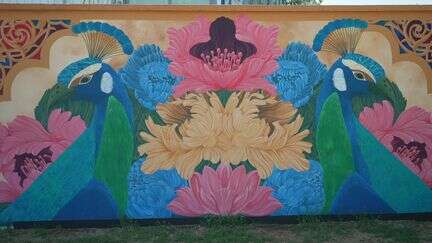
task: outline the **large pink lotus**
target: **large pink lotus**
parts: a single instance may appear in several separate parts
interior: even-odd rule
[[[52,111],[49,117],[47,130],[36,120],[32,118],[24,116],[19,116],[5,126],[0,124],[0,171],[3,178],[0,178],[0,202],[13,202],[22,192],[26,190],[37,177],[45,171],[48,166],[59,157],[68,146],[85,130],[86,126],[83,120],[79,116],[71,117],[71,112],[62,112],[58,109]]]
[[[233,170],[230,166],[220,164],[217,171],[205,165],[202,174],[194,173],[189,182],[189,187],[184,188],[177,190],[177,197],[169,204],[168,208],[178,215],[189,216],[199,216],[211,214],[216,215],[237,215],[239,214],[247,216],[263,216],[268,215],[282,207],[279,201],[272,197],[272,189],[268,187],[259,186],[260,180],[258,173],[254,171],[247,173],[243,165],[238,167]]]
[[[211,23],[205,18],[200,18],[196,21],[180,29],[171,28],[168,30],[169,46],[165,54],[171,61],[170,71],[184,78],[174,90],[174,96],[178,97],[189,91],[201,92],[224,89],[230,90],[255,91],[259,89],[267,91],[270,95],[276,95],[276,89],[264,77],[272,73],[278,66],[276,59],[281,53],[281,49],[277,45],[278,27],[274,26],[266,27],[254,22],[247,17],[243,16],[235,19],[235,21],[222,16]]]
[[[419,107],[414,106],[401,113],[397,120],[393,123],[394,117],[394,111],[391,103],[386,100],[381,103],[375,103],[372,108],[365,108],[361,113],[359,117],[360,122],[382,143],[408,167],[416,174],[430,187],[432,187],[432,114]]]

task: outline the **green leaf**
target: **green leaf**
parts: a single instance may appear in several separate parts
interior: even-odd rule
[[[370,94],[354,97],[352,101],[353,105],[353,110],[357,117],[362,112],[365,107],[372,107],[373,104],[379,102],[386,100],[390,102],[394,108],[394,121],[398,118],[401,112],[405,110],[407,101],[400,90],[395,83],[387,79],[385,79],[377,84],[373,84],[369,86]]]
[[[225,106],[228,100],[232,93],[232,91],[226,90],[218,90],[220,91],[216,91],[216,93],[218,96],[223,106]]]
[[[354,170],[354,164],[351,145],[348,133],[344,121],[340,101],[337,94],[333,93],[325,102],[320,115],[316,136],[316,143],[317,149],[324,174],[325,206],[324,204],[323,213],[328,213],[330,209],[335,196],[346,179]]]
[[[133,158],[134,140],[127,115],[121,103],[111,96],[108,101],[106,116],[95,166],[95,178],[104,183],[110,189],[119,209],[120,216],[123,216],[127,205],[127,197],[128,187],[127,176],[132,163]]]
[[[150,116],[156,124],[163,125],[165,125],[162,119],[158,114],[156,111],[153,111],[148,109],[141,105],[137,99],[136,98],[133,91],[132,90],[128,90],[128,94],[131,101],[133,107],[134,117],[135,130],[134,133],[134,160],[136,160],[141,157],[138,152],[137,147],[144,143],[146,143],[146,141],[142,140],[141,136],[139,134],[144,131],[145,132],[149,132],[147,126],[146,128],[145,120]]]
[[[308,103],[298,109],[299,114],[304,118],[303,122],[300,130],[302,131],[306,129],[310,130],[310,134],[303,140],[312,143],[313,145],[311,149],[311,153],[305,155],[308,160],[314,160],[319,161],[319,157],[314,143],[315,139],[315,132],[316,126],[315,122],[316,102],[320,92],[320,85],[318,85],[314,88],[314,92]]]
[[[34,113],[37,120],[47,129],[47,125],[49,116],[54,109],[59,109],[59,108],[63,111],[70,111],[74,117],[79,115],[85,122],[88,127],[94,112],[94,103],[80,100],[76,100],[73,98],[74,94],[74,90],[63,86],[58,84],[56,84],[51,88],[45,91],[45,92],[35,109]]]
[[[398,87],[395,83],[385,78],[382,82],[378,83],[377,87],[376,85],[377,92],[381,91],[381,92],[386,99],[387,100],[391,102],[394,108],[395,114],[395,119],[405,110],[407,101]]]

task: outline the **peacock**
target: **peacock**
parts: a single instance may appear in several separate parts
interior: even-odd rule
[[[134,142],[133,132],[134,128],[133,109],[126,87],[119,74],[107,63],[113,56],[125,54],[130,55],[134,49],[132,43],[122,30],[106,23],[96,22],[82,22],[72,26],[72,31],[82,37],[88,51],[88,57],[72,63],[63,69],[58,76],[58,83],[74,90],[75,99],[87,100],[95,104],[95,110],[91,123],[81,135],[18,199],[0,214],[0,221],[4,223],[20,221],[100,219],[115,219],[124,217],[127,204],[127,176],[133,160]]]
[[[335,53],[340,56],[331,66],[325,76],[316,101],[315,121],[316,131],[316,146],[324,174],[325,205],[322,212],[335,214],[428,212],[432,211],[432,191],[400,161],[395,157],[360,124],[353,110],[353,98],[368,94],[372,88],[382,82],[385,77],[385,72],[381,65],[369,57],[354,52],[364,30],[369,26],[367,22],[357,19],[340,19],[328,23],[318,33],[313,42],[314,51],[326,51]]]

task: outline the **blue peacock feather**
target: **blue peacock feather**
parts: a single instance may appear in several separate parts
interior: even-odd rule
[[[373,74],[377,82],[385,78],[385,72],[381,65],[379,64],[371,58],[370,58],[366,56],[354,53],[348,53],[343,56],[344,59],[347,59],[352,60],[363,65],[368,70]]]

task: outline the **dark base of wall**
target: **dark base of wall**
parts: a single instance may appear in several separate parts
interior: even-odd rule
[[[198,217],[196,218],[181,218],[157,219],[123,220],[125,221],[115,220],[85,220],[63,221],[45,221],[23,222],[17,222],[13,223],[13,227],[19,229],[33,228],[37,227],[42,228],[54,228],[58,227],[67,228],[88,228],[86,227],[97,228],[116,227],[130,223],[145,226],[166,224],[177,225],[188,225],[204,223],[206,218],[202,217]],[[303,216],[280,216],[258,217],[246,217],[247,222],[253,223],[276,224],[295,224],[310,221],[320,221],[324,222],[329,221],[354,221],[366,218],[370,219],[391,220],[407,220],[428,221],[432,221],[432,213],[408,213],[404,214],[380,214],[364,215],[366,214],[358,215],[319,215],[313,216],[309,215]]]

